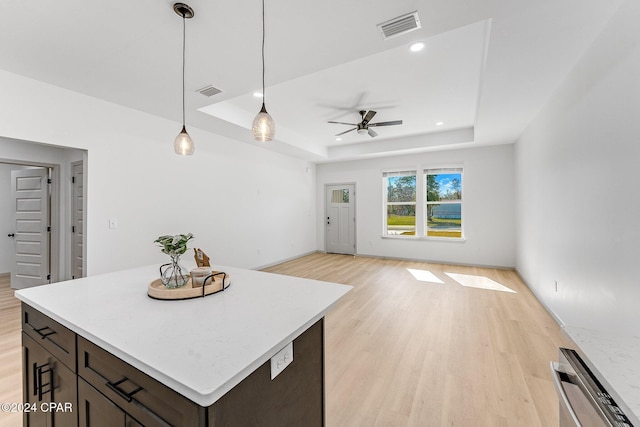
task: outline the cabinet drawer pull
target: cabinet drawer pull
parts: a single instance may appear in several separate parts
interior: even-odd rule
[[[39,366],[35,362],[33,365],[34,391],[34,396],[38,395],[38,401],[42,401],[43,395],[52,392],[53,388],[53,384],[54,372],[53,368],[49,366],[49,362]],[[48,373],[48,382],[44,382],[44,376]]]
[[[39,329],[34,329],[42,339],[45,339],[47,337],[56,333],[55,331],[51,329],[47,326],[44,327]],[[47,329],[50,331],[46,332],[42,332],[47,330]]]
[[[133,391],[127,393],[118,386],[123,383],[130,380],[125,377],[120,380],[114,383],[106,382],[106,386],[128,402],[131,402],[133,399],[133,395],[144,389],[138,385]]]

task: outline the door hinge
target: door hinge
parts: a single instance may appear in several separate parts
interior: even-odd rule
[[[71,178],[72,183],[75,183],[75,176]]]
[[[47,280],[51,281],[49,280],[51,280],[51,276],[49,273],[47,276]]]
[[[72,233],[75,233],[75,226],[72,226]]]
[[[51,226],[48,226],[47,228],[47,232],[51,232]]]
[[[72,279],[75,279],[75,277],[76,276],[72,275]]]
[[[51,184],[52,183],[52,179],[50,178],[48,178],[47,181],[48,184]]]

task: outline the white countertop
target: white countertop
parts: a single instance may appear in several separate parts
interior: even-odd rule
[[[568,326],[563,326],[564,330],[577,346],[576,350],[582,355],[586,362],[614,399],[625,412],[635,426],[640,426],[640,336],[622,336],[600,331]]]
[[[345,285],[222,266],[212,267],[230,274],[230,287],[223,292],[202,298],[173,301],[151,299],[146,293],[148,284],[159,276],[157,265],[140,268],[15,291],[19,299],[200,405],[208,407],[322,317],[351,287]]]

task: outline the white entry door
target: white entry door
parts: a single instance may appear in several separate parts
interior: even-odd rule
[[[325,235],[326,251],[331,253],[350,254],[355,254],[356,250],[355,245],[355,184],[345,184],[343,185],[330,185],[326,186],[326,218],[324,219],[326,230]]]
[[[15,288],[21,288],[48,283],[49,279],[49,173],[49,168],[31,168],[12,171],[12,198],[15,211],[15,228],[13,232],[15,253],[15,264],[12,270],[11,286]]]

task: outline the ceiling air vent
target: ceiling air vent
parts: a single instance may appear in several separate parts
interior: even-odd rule
[[[209,97],[213,96],[222,92],[221,90],[214,87],[210,85],[207,86],[197,90],[196,92],[198,92],[205,96]]]
[[[420,20],[417,11],[403,15],[377,25],[385,40],[417,29],[421,28]]]

